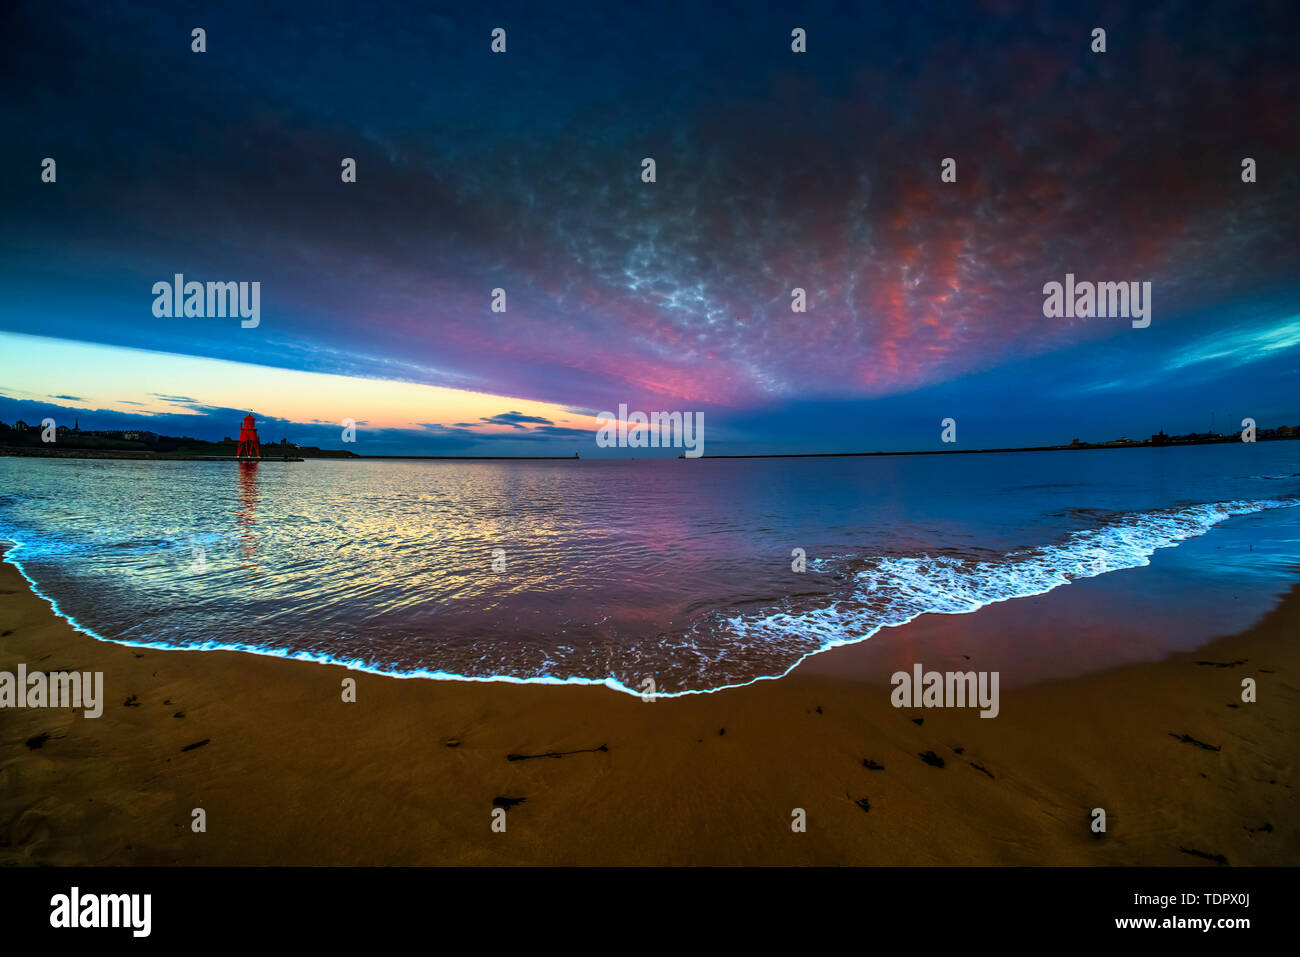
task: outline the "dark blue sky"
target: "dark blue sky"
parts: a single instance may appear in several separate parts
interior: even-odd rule
[[[1185,431],[1299,420],[1300,216],[1298,17],[1295,3],[625,4],[315,4],[10,4],[1,15],[0,118],[9,146],[0,157],[0,419],[81,416],[83,427],[127,422],[210,437],[229,435],[252,404],[278,436],[338,446],[338,380],[290,375],[302,371],[358,379],[355,419],[368,424],[360,451],[598,454],[584,430],[591,414],[618,407],[704,411],[710,452],[934,448],[941,418],[956,417],[960,444],[982,447]],[[263,311],[256,330],[221,319],[154,317],[151,285],[178,272],[191,279],[260,281]],[[1043,285],[1070,272],[1082,280],[1151,282],[1152,323],[1043,317]],[[175,395],[168,375],[193,366],[167,357],[234,360],[244,366]],[[441,391],[411,390],[412,383],[484,394],[471,417]],[[343,156],[358,160],[357,183],[339,182]],[[57,184],[40,182],[43,157],[57,158]],[[790,312],[792,288],[807,289],[808,313]],[[1258,183],[1241,182],[1242,157],[1258,161]],[[191,28],[207,30],[207,53],[190,52]],[[1090,52],[1092,28],[1107,29],[1107,53]],[[790,51],[792,28],[807,30],[808,53]],[[507,53],[492,54],[490,31],[507,29]],[[942,158],[957,160],[957,182],[940,182]],[[508,292],[505,314],[488,308],[495,287]],[[657,182],[640,181],[645,156],[657,160]],[[392,402],[361,380],[393,382]],[[113,346],[118,352],[71,352],[75,343]]]

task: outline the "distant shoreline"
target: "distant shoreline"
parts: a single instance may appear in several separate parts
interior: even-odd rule
[[[70,449],[0,446],[0,456],[42,458],[101,459],[117,460],[200,461],[237,462],[241,460],[233,456],[169,453],[139,450]],[[267,462],[302,462],[305,458],[297,456],[265,456],[256,461]],[[339,456],[323,456],[320,458],[336,458]]]
[[[365,455],[357,454],[354,459],[361,460],[377,460],[382,459],[407,460],[483,461],[582,461],[576,456],[503,456],[481,455],[452,456],[442,455]]]
[[[1167,448],[1204,445],[1241,443],[1241,437],[1235,434],[1231,436],[1169,442],[1154,442],[1147,440],[1128,442],[1098,443],[1085,443],[1065,445],[979,449],[949,449],[893,451],[804,453],[770,453],[715,455],[703,455],[700,459],[806,458],[907,456],[960,454],[980,454],[1034,452],[1102,450],[1142,448]],[[1300,434],[1289,436],[1273,436],[1256,438],[1257,442],[1283,441],[1300,439]]]
[[[1240,435],[1234,435],[1173,441],[1154,442],[1150,440],[1025,447],[852,452],[766,453],[703,455],[698,460],[749,459],[878,457],[1101,450],[1144,448],[1163,448],[1240,443]],[[0,456],[21,457],[181,461],[239,461],[233,457],[155,452],[144,450],[112,450],[0,446]],[[574,456],[410,455],[363,455],[355,453],[332,452],[326,455],[266,456],[257,461],[270,462],[301,462],[306,460],[361,461],[375,460],[488,461],[584,461]],[[1298,434],[1285,436],[1258,436],[1258,443],[1300,439]],[[592,458],[585,461],[616,461],[635,460],[637,455],[617,458]],[[644,460],[660,456],[642,456]]]

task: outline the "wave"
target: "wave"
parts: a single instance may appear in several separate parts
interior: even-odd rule
[[[993,603],[1040,595],[1077,580],[1094,577],[1114,571],[1148,565],[1155,552],[1203,534],[1229,517],[1300,505],[1300,501],[1222,502],[1123,515],[1098,528],[1071,533],[1064,542],[1016,551],[991,561],[944,556],[878,557],[856,573],[849,597],[811,609],[729,617],[726,625],[747,642],[779,646],[815,640],[818,646],[798,659],[838,646],[866,640],[884,628],[905,624],[924,614],[967,614]]]

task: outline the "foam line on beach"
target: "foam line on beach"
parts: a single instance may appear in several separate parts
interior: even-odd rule
[[[901,626],[924,614],[968,614],[994,603],[1044,594],[1072,582],[1145,565],[1156,551],[1199,536],[1230,517],[1295,506],[1299,501],[1222,502],[1128,514],[1095,529],[1071,533],[1064,542],[1011,552],[994,561],[938,556],[872,558],[856,575],[851,595],[815,609],[728,617],[727,624],[737,634],[749,640],[780,646],[788,636],[817,640],[818,648],[800,657],[868,639],[883,628]]]

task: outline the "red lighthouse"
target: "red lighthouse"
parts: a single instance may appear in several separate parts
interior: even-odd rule
[[[256,461],[260,459],[260,446],[255,424],[254,416],[250,413],[244,418],[235,457],[241,461]]]

